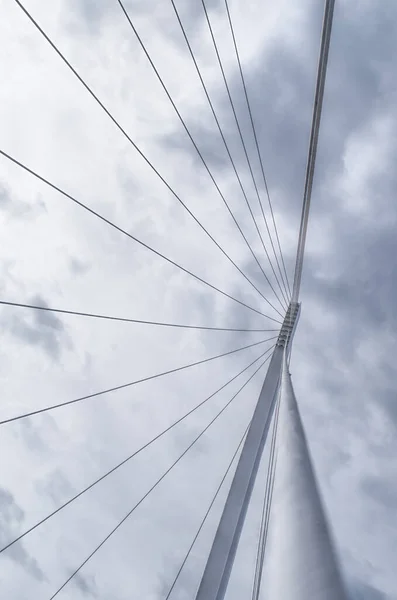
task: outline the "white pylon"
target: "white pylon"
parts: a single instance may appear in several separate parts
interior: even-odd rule
[[[266,547],[263,586],[266,591],[265,597],[269,600],[345,600],[346,596],[339,568],[312,465],[305,435],[286,360],[284,358],[280,395],[280,406],[277,431],[277,458],[270,516],[268,540]]]
[[[292,300],[284,320],[281,330],[236,470],[200,585],[196,600],[223,600],[229,580],[230,574],[266,439],[274,407],[282,370],[283,356],[285,361],[290,352],[291,333],[295,328],[299,311],[298,302],[302,273],[305,244],[310,205],[327,65],[335,0],[325,0],[325,7],[310,140],[301,223],[298,244]],[[302,540],[306,544],[315,539],[315,545],[307,550],[307,557],[315,563],[313,555],[316,551],[316,543],[319,548],[324,545],[324,556],[328,556],[331,562],[329,567],[324,566],[324,573],[319,562],[316,572],[318,581],[328,581],[331,572],[335,574],[330,583],[323,586],[327,595],[318,596],[308,590],[318,588],[312,580],[304,595],[297,596],[281,593],[272,596],[272,600],[336,600],[344,599],[341,583],[334,583],[340,580],[328,532],[321,538],[314,524],[320,521],[310,521],[306,523],[309,528]],[[326,531],[326,525],[312,471],[314,490],[310,503],[307,499],[302,500],[303,504],[314,507],[317,520],[321,518],[321,531]],[[299,555],[301,551],[300,540],[295,536],[289,549]],[[295,565],[293,557],[289,563],[291,570],[291,581],[300,582],[294,571]],[[274,567],[282,573],[283,556],[279,554]],[[296,403],[288,373],[288,385],[284,384],[285,389],[290,389],[295,405]],[[307,453],[306,471],[312,467]],[[341,590],[340,595],[335,595],[337,588]],[[298,493],[296,499],[298,506],[300,501]],[[288,538],[288,529],[283,536]],[[293,588],[286,586],[287,591]],[[282,515],[277,520],[282,521]]]
[[[195,600],[223,600],[227,587],[237,548],[263,451],[279,387],[283,356],[285,347],[289,353],[290,344],[299,315],[300,306],[296,303],[291,303],[285,317],[265,379],[236,469],[235,473],[207,562],[197,595]]]

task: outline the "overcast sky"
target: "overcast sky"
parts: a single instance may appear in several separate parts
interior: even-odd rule
[[[397,132],[395,58],[397,51],[397,6],[394,0],[337,0],[301,293],[302,311],[290,368],[313,458],[352,600],[396,600],[397,400],[395,391],[397,210],[395,197]],[[229,294],[274,318],[278,316],[204,233],[57,56],[13,0],[2,0],[0,7],[0,148],[135,236]],[[0,156],[1,299],[141,319],[223,327],[274,328],[274,322],[230,300],[173,267]],[[2,546],[84,488],[233,377],[272,344],[268,343],[165,377],[0,427],[0,541]],[[116,0],[25,0],[24,5],[212,236],[273,304],[277,303],[181,125]],[[0,307],[1,419],[115,386],[262,340],[275,334],[176,330]],[[321,27],[323,3],[313,0],[229,1],[288,272],[292,274],[297,239]],[[59,599],[164,599],[185,554],[248,423],[265,373],[259,372],[194,447],[62,592]],[[259,361],[192,416],[56,516],[0,556],[2,596],[15,599],[49,598],[182,452],[253,373]],[[230,206],[271,279],[271,272],[169,0],[127,0],[125,6]],[[200,0],[175,0],[260,227],[264,227]],[[263,188],[223,0],[207,0],[208,10],[261,192]],[[251,586],[265,473],[262,468],[233,572],[228,600],[246,597]],[[175,600],[194,597],[228,486],[222,492],[172,595]]]

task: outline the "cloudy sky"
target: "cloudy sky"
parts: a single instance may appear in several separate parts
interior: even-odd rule
[[[397,51],[397,6],[394,0],[338,0],[336,6],[301,297],[302,312],[290,366],[315,465],[349,589],[354,600],[396,600],[397,400],[395,391],[397,210],[395,201],[397,132],[395,62]],[[0,111],[1,149],[135,236],[229,294],[276,319],[277,315],[207,236],[58,57],[13,0],[2,0],[0,7]],[[222,327],[274,329],[275,323],[219,294],[153,254],[0,156],[1,299],[132,318]],[[3,546],[109,470],[244,369],[274,342],[268,342],[213,362],[1,427],[0,540]],[[276,301],[188,138],[116,0],[27,0],[23,3],[181,199],[273,305]],[[1,419],[106,389],[265,339],[275,334],[180,330],[43,313],[3,306],[0,311]],[[292,273],[298,230],[322,17],[322,3],[314,0],[268,2],[231,0],[230,6],[288,271]],[[194,447],[61,593],[59,599],[164,598],[248,423],[263,377],[263,370],[256,375]],[[0,556],[2,595],[10,599],[49,598],[167,469],[256,370],[258,361],[193,415],[71,505]],[[271,279],[271,272],[169,0],[127,0],[125,6],[227,201]],[[260,213],[200,0],[175,0],[256,217]],[[255,173],[261,179],[223,0],[206,2]],[[265,471],[261,470],[227,599],[234,600],[250,593]],[[224,487],[173,593],[175,600],[194,597],[225,494]]]

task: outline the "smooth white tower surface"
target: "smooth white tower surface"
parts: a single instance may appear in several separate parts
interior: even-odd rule
[[[268,542],[266,547],[263,589],[268,600],[347,600],[330,534],[319,493],[297,404],[287,364],[284,362],[281,385],[280,408],[277,435],[277,453],[273,495],[271,507]]]

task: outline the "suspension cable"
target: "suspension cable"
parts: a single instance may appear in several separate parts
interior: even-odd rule
[[[249,243],[237,221],[229,205],[205,159],[191,133],[175,102],[163,80],[137,30],[132,21],[130,16],[123,3],[122,0],[117,0],[123,13],[148,60],[156,76],[167,96],[173,108],[195,149],[202,163],[210,177],[216,189],[239,231],[242,235],[251,253],[254,253]],[[248,280],[255,288],[265,300],[267,300],[251,280],[247,278]],[[269,303],[275,310],[277,310],[273,305]]]
[[[244,188],[228,145],[215,110],[210,96],[190,43],[190,42],[176,6],[174,0],[170,0],[174,10],[184,38],[197,73],[207,99],[212,113],[227,153],[235,174],[241,190],[248,207],[249,207],[249,202]],[[283,307],[283,303],[276,291],[253,250],[250,248],[254,259],[261,270],[263,275],[279,302]],[[237,223],[236,223],[241,233],[246,240],[245,236]]]
[[[210,503],[190,546],[186,553],[184,558],[179,568],[168,592],[164,600],[169,600],[169,599],[174,588],[187,561],[196,542],[216,500],[239,451],[248,432],[251,422],[250,421],[233,455],[221,480]]]
[[[233,401],[259,371],[264,365],[266,361],[265,360],[243,385],[223,407],[200,433],[187,447],[183,452],[171,465],[163,474],[145,494],[129,511],[100,543],[95,548],[87,557],[67,579],[57,590],[51,597],[50,600],[53,600],[58,594],[88,562],[109,539],[142,503],[179,462],[212,425],[223,413],[230,405]]]
[[[107,389],[74,399],[35,410],[16,416],[5,419],[0,421],[0,425],[2,425],[32,416],[46,412],[49,412],[56,409],[78,403],[85,400],[104,395],[111,392],[117,391],[171,374],[196,366],[207,363],[213,360],[236,353],[249,348],[257,346],[277,338],[275,335],[274,337],[264,340],[217,355],[162,372]]]
[[[245,143],[229,87],[224,69],[223,64],[209,17],[206,5],[204,0],[201,0],[211,37],[225,86],[234,117],[241,142],[254,186],[260,207],[261,206],[261,202],[258,189]],[[273,274],[278,285],[282,296],[287,306],[288,306],[288,300],[285,295],[272,262],[253,212],[247,199],[247,205],[249,209],[251,216],[253,222],[272,270]],[[265,219],[266,226],[268,227],[266,217]]]
[[[144,153],[132,139],[102,102],[76,70],[61,52],[53,41],[49,37],[40,26],[19,0],[14,0],[36,28],[79,81],[125,137],[152,170],[176,199],[189,215],[229,261],[272,308],[282,316],[279,312],[267,299],[249,278],[245,274],[229,255],[209,232],[206,228],[182,200],[179,196]]]
[[[250,310],[280,324],[280,321],[269,316],[239,300],[190,271],[171,259],[120,227],[102,215],[80,201],[65,191],[2,150],[0,148],[0,154],[32,175],[76,204],[91,214],[95,216],[116,230],[169,263],[208,287],[227,297]]]
[[[235,332],[255,333],[264,332],[275,332],[279,329],[249,329],[239,328],[217,327],[194,325],[189,325],[174,323],[154,321],[135,319],[123,317],[112,316],[94,313],[69,310],[51,307],[47,305],[42,305],[22,303],[0,300],[0,305],[12,307],[26,308],[41,311],[45,311],[53,313],[68,315],[80,316],[126,323],[140,324],[164,327],[169,328],[177,328],[210,331]]]
[[[264,352],[248,365],[209,396],[202,401],[150,440],[100,477],[98,478],[52,512],[19,535],[0,549],[0,554],[9,548],[29,534],[73,502],[83,495],[135,457],[167,433],[193,413],[204,405],[217,394],[235,380],[252,366],[275,347],[274,346]]]
[[[262,156],[257,136],[256,129],[254,122],[252,110],[244,75],[233,24],[229,7],[228,0],[225,0],[226,11],[238,65],[246,102],[251,124],[257,153],[269,206],[278,246],[279,251],[281,258],[285,279],[284,279],[272,238],[269,229],[265,215],[262,201],[260,201],[261,212],[267,229],[274,254],[280,274],[286,292],[288,297],[291,298],[291,291],[278,232],[268,186],[265,174]],[[288,291],[285,287],[287,285]]]

